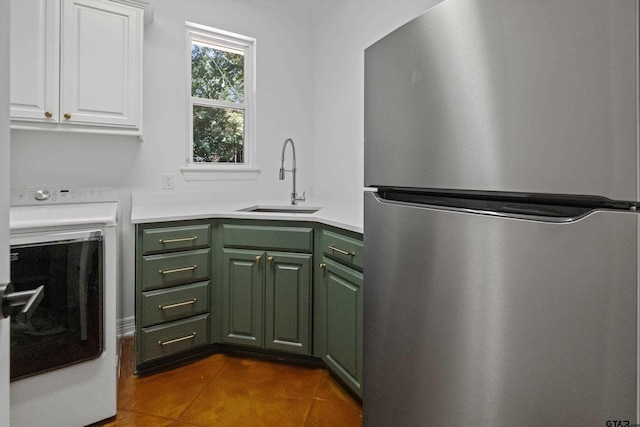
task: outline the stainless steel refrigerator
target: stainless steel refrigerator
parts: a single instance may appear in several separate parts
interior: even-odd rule
[[[365,426],[614,426],[639,424],[638,406],[638,160],[638,0],[445,0],[365,50],[365,185],[373,190],[365,192],[364,343],[363,412]]]

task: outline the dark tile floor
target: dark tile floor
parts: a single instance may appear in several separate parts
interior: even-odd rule
[[[104,426],[180,427],[207,426],[313,426],[348,427],[362,425],[362,412],[360,403],[344,390],[327,371],[322,369],[221,354],[214,355],[187,365],[153,375],[137,377],[133,373],[133,344],[131,338],[124,338],[121,359],[121,372],[118,395],[118,412],[115,420]]]

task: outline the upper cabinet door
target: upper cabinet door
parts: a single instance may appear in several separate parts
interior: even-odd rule
[[[142,11],[117,4],[91,0],[64,0],[62,13],[60,110],[60,119],[61,123],[89,124],[137,128],[139,122],[140,108],[139,96],[140,90],[142,39]]]
[[[19,0],[11,3],[11,23],[11,124],[13,129],[30,129],[114,133],[142,135],[142,87],[143,9],[104,0]]]
[[[11,86],[10,93],[12,118],[44,122],[52,121],[57,123],[59,101],[58,97],[59,71],[59,17],[60,11],[59,2],[46,0],[22,0],[11,3],[10,14],[11,18],[10,71]]]

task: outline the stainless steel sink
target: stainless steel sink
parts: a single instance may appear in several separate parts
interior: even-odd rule
[[[258,205],[241,209],[238,211],[249,212],[274,213],[284,213],[307,214],[312,214],[316,212],[322,208],[320,207],[299,206],[295,205]]]

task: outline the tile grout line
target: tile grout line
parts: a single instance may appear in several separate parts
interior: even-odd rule
[[[216,355],[222,355],[224,358],[224,362],[220,366],[218,370],[212,375],[210,379],[194,397],[180,414],[176,417],[175,421],[182,422],[193,425],[200,425],[198,424],[194,424],[190,422],[185,422],[181,420],[182,416],[186,413],[193,404],[204,392],[207,388],[218,376],[222,371],[224,367],[228,362],[230,360],[226,356],[221,353],[217,353],[207,357],[212,357]]]
[[[132,413],[148,417],[175,422],[179,420],[177,420],[169,417],[156,414],[151,414],[147,412],[144,412],[136,410],[122,408],[118,408],[118,411],[120,411]],[[117,422],[117,419],[113,421]],[[189,423],[183,423],[186,424],[191,424]]]
[[[312,409],[318,399],[318,391],[319,391],[322,384],[326,379],[327,374],[328,374],[325,368],[322,368],[322,374],[318,383],[311,398],[311,404],[310,404],[304,419],[304,426],[308,426],[309,416],[311,415]]]

